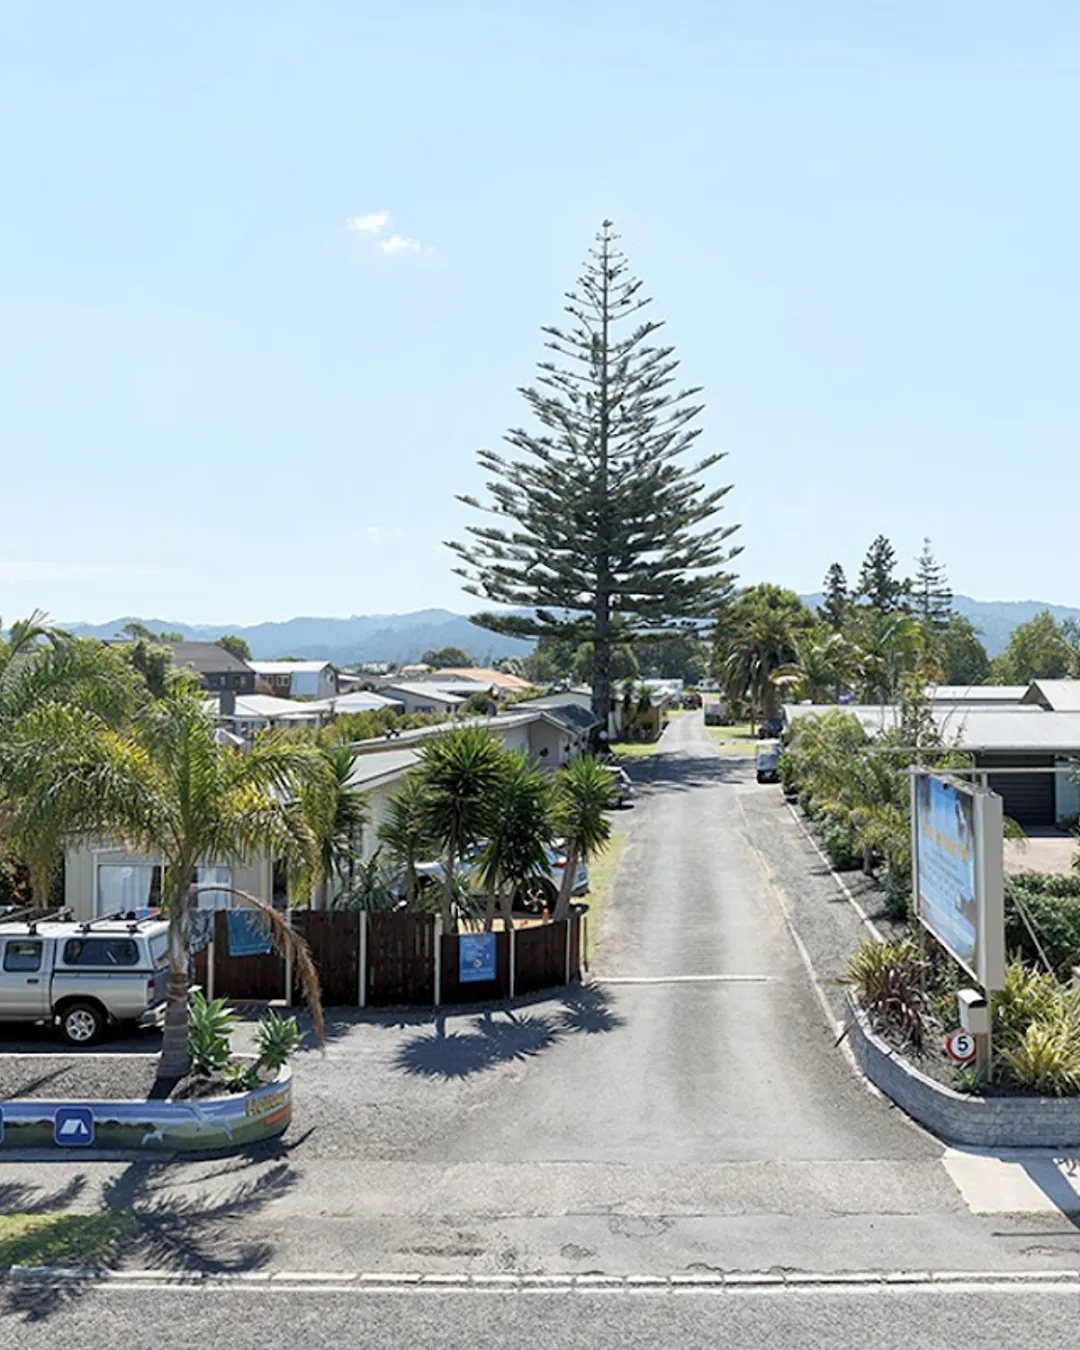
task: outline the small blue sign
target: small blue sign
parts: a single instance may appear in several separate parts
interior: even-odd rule
[[[459,937],[459,979],[460,983],[491,981],[496,980],[496,936],[491,933],[471,935],[463,935]]]
[[[93,1113],[91,1107],[60,1107],[55,1110],[54,1121],[54,1143],[59,1146],[72,1147],[89,1146],[93,1144],[95,1132]]]

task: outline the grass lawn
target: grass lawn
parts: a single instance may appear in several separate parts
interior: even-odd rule
[[[586,951],[587,962],[591,965],[611,894],[618,865],[628,841],[628,834],[618,833],[611,836],[604,850],[589,861],[590,892],[582,899],[590,906],[587,920],[588,936]]]
[[[651,742],[624,742],[620,741],[612,742],[610,746],[611,751],[621,760],[636,760],[648,758],[656,754],[661,746],[661,739]]]
[[[0,1216],[0,1271],[12,1265],[44,1266],[48,1265],[90,1267],[107,1264],[116,1258],[121,1240],[132,1232],[136,1220],[130,1211],[117,1210],[86,1214],[54,1213],[38,1214],[16,1213]]]
[[[732,754],[754,754],[758,742],[756,730],[752,731],[749,724],[744,723],[727,726],[711,726],[707,728],[709,736],[723,753]]]

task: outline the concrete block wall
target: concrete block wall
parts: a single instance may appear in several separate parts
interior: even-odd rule
[[[853,1054],[862,1072],[913,1119],[947,1142],[985,1148],[1071,1148],[1080,1146],[1080,1098],[1044,1098],[1031,1096],[983,1097],[960,1093],[938,1083],[898,1056],[870,1027],[861,1010],[849,999],[848,1032]]]

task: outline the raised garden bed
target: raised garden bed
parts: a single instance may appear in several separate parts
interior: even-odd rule
[[[55,1150],[59,1153],[78,1153],[80,1149],[131,1150],[140,1152],[219,1151],[242,1147],[281,1135],[288,1126],[292,1108],[291,1071],[284,1067],[272,1080],[248,1092],[231,1093],[215,1080],[190,1076],[176,1085],[167,1099],[149,1099],[158,1065],[154,1056],[65,1057],[49,1055],[0,1060],[0,1154],[13,1149]]]
[[[848,1034],[856,1062],[868,1079],[914,1119],[947,1142],[987,1148],[1072,1148],[1080,1145],[1080,1097],[1049,1098],[1022,1092],[997,1091],[983,1095],[959,1092],[925,1072],[877,1033],[853,997],[848,999]]]

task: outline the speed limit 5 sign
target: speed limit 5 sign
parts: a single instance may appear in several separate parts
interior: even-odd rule
[[[945,1043],[945,1048],[948,1055],[954,1060],[961,1063],[968,1062],[976,1056],[976,1044],[974,1036],[969,1032],[962,1030],[958,1030],[950,1034]]]

